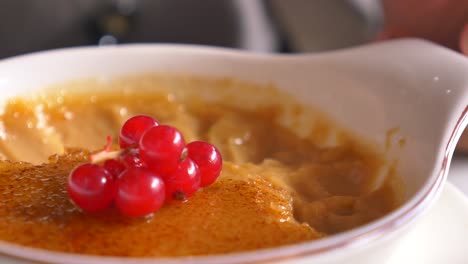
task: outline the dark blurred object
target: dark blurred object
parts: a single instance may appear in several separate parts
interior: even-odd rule
[[[135,0],[117,0],[115,1],[105,1],[103,5],[99,7],[97,11],[89,18],[88,24],[89,36],[92,43],[105,44],[115,44],[124,42],[133,31],[135,31],[137,25],[136,21],[139,11],[139,2]]]
[[[181,0],[159,1],[127,0],[116,0],[112,1],[105,1],[91,18],[89,22],[91,27],[90,43],[99,43],[103,36],[114,36],[118,43],[139,42],[161,42],[203,44],[230,47],[239,47],[239,27],[238,20],[241,15],[232,1],[207,0],[201,1],[185,1]]]
[[[267,52],[279,51],[280,40],[270,17],[266,12],[263,1],[257,0],[107,0],[100,1],[89,0],[2,0],[0,4],[0,58],[35,51],[64,47],[103,44],[146,42],[156,43],[182,43],[199,44],[238,48]]]
[[[319,52],[344,48],[359,45],[365,43],[374,38],[382,25],[382,12],[379,0],[290,0],[286,1],[282,0],[269,0],[271,12],[274,16],[277,24],[280,28],[283,36],[289,47],[294,52]]]
[[[456,150],[460,153],[463,153],[468,154],[468,129],[466,129],[459,140]]]

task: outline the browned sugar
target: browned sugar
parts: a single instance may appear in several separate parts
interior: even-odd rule
[[[67,252],[90,254],[122,256],[176,256],[224,253],[283,245],[317,238],[321,235],[308,226],[297,223],[292,217],[291,194],[284,189],[276,187],[259,175],[250,175],[241,180],[235,175],[242,174],[243,167],[226,162],[221,179],[211,186],[202,190],[186,202],[174,202],[166,205],[152,217],[136,219],[122,217],[113,208],[105,212],[93,215],[80,212],[69,200],[66,191],[65,184],[69,171],[77,164],[86,159],[82,152],[74,152],[52,163],[38,166],[27,164],[4,162],[0,163],[0,236],[3,240],[29,246]]]

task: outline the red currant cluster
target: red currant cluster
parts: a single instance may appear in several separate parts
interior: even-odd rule
[[[213,183],[220,174],[222,165],[222,158],[218,150],[211,144],[201,141],[195,141],[186,145],[182,135],[176,128],[165,125],[161,125],[151,117],[143,115],[138,115],[127,120],[121,129],[119,139],[120,151],[110,151],[111,139],[108,137],[108,144],[105,150],[91,156],[91,163],[82,164],[75,168],[68,177],[67,188],[71,200],[79,207],[88,212],[94,212],[102,210],[110,206],[113,202],[123,215],[135,217],[148,215],[158,210],[166,201],[187,199],[199,189]]]

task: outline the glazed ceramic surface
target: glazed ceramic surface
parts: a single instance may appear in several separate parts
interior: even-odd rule
[[[261,84],[273,84],[298,99],[300,103],[318,108],[342,126],[373,143],[383,150],[387,141],[389,129],[396,128],[396,139],[405,138],[405,147],[389,150],[388,155],[397,162],[397,172],[404,177],[407,188],[406,201],[403,206],[391,214],[365,226],[320,240],[272,249],[235,254],[193,258],[171,259],[157,259],[176,264],[188,260],[192,263],[263,263],[267,262],[290,263],[379,263],[386,260],[400,240],[426,216],[425,212],[434,203],[441,192],[455,144],[468,121],[465,112],[468,101],[468,59],[444,48],[420,40],[400,40],[334,52],[311,55],[279,55],[257,54],[217,48],[173,45],[143,45],[66,49],[17,57],[0,62],[0,101],[40,89],[48,85],[69,80],[98,77],[105,79],[123,75],[152,72],[189,74],[213,77],[230,77]],[[22,259],[56,263],[155,263],[155,258],[139,259],[82,256],[21,247],[16,245],[0,242],[0,252],[7,255],[18,256]]]

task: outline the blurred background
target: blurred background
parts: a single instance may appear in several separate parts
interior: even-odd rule
[[[201,1],[189,0],[69,0],[2,0],[0,6],[0,58],[36,51],[56,48],[89,45],[108,45],[120,43],[150,42],[202,44],[236,48],[262,52],[309,52],[341,48],[366,42],[374,36],[381,26],[382,16],[379,0],[316,0],[312,1],[302,0],[205,0]]]

